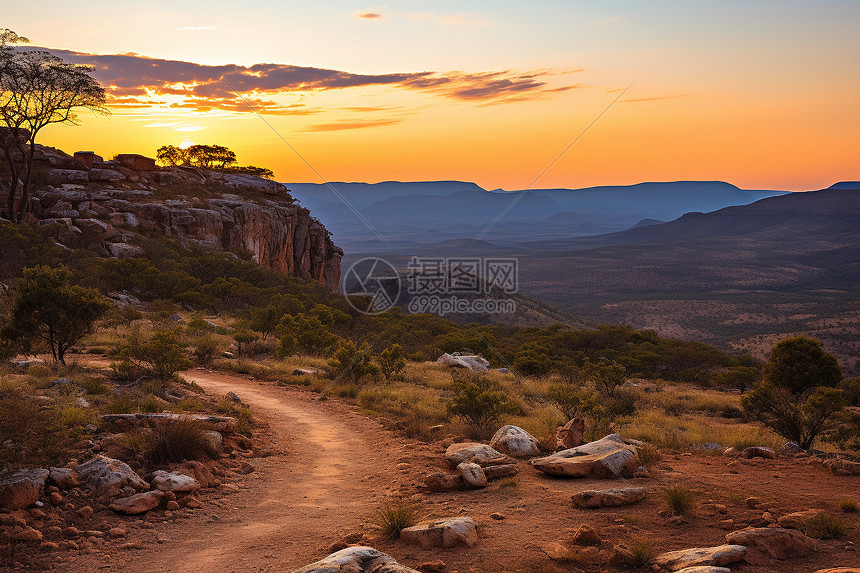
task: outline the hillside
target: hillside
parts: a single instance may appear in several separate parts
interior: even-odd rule
[[[860,263],[855,256],[860,248],[860,190],[838,188],[764,199],[750,205],[726,208],[710,213],[690,213],[673,221],[595,237],[523,244],[519,250],[522,290],[576,315],[600,323],[625,323],[641,328],[652,328],[663,334],[727,345],[762,356],[776,339],[792,332],[820,337],[850,371],[857,371],[856,357],[860,346],[858,287],[860,283]]]

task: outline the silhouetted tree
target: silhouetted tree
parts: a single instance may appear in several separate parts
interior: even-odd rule
[[[105,89],[90,75],[92,67],[71,64],[54,55],[44,51],[22,51],[14,49],[13,44],[25,43],[29,41],[6,28],[0,31],[0,125],[6,128],[0,136],[0,145],[10,169],[9,186],[5,214],[11,221],[19,220],[27,208],[33,172],[33,160],[37,136],[43,127],[53,123],[77,124],[75,109],[82,108],[104,114],[109,113],[105,107]],[[16,208],[16,196],[20,185],[21,195]]]

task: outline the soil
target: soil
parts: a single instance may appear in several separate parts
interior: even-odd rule
[[[381,420],[364,417],[353,407],[333,399],[321,401],[312,392],[195,368],[185,374],[214,396],[234,391],[267,423],[263,437],[268,455],[249,459],[255,470],[232,481],[239,490],[225,495],[200,495],[205,507],[161,520],[154,509],[155,529],[139,529],[140,520],[129,517],[130,539],[100,541],[95,553],[78,555],[73,562],[57,563],[54,568],[71,573],[99,571],[220,573],[225,572],[287,572],[320,559],[351,541],[385,551],[407,567],[442,559],[452,572],[615,571],[605,563],[613,544],[647,539],[657,552],[722,544],[727,531],[717,522],[730,518],[740,527],[769,511],[775,516],[816,507],[841,516],[838,501],[845,498],[860,499],[860,477],[834,476],[821,466],[802,459],[736,459],[717,455],[664,453],[649,479],[621,480],[560,479],[543,475],[521,461],[516,485],[492,484],[488,489],[434,494],[422,489],[424,475],[442,469],[450,471],[442,455],[451,438],[428,444],[407,439],[386,428]],[[425,550],[396,540],[379,539],[371,524],[375,507],[397,496],[421,505],[429,517],[469,515],[479,523],[480,542],[473,548]],[[839,539],[818,541],[816,551],[807,557],[778,562],[739,563],[732,566],[733,572],[772,571],[805,573],[828,567],[860,565],[860,520],[856,514],[844,514],[854,527]],[[583,510],[574,508],[569,497],[582,489],[602,489],[638,485],[650,491],[645,501],[630,507]],[[573,548],[572,535],[581,524],[590,524],[605,540],[600,550],[573,551],[565,561],[552,561],[543,548],[556,541]],[[693,514],[678,521],[662,509],[661,488],[679,483],[694,491],[698,504]],[[754,495],[764,500],[758,509],[748,509],[745,499]],[[137,537],[143,549],[121,547]],[[714,510],[708,501],[725,505],[725,515]]]

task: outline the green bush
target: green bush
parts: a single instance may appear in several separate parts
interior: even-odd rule
[[[350,382],[354,385],[359,385],[362,378],[366,376],[374,376],[379,372],[379,368],[371,362],[371,355],[369,346],[365,342],[358,348],[352,341],[346,341],[340,345],[333,358],[327,362],[332,369],[331,373],[334,378]]]
[[[135,336],[130,337],[121,354],[125,360],[138,369],[145,371],[152,377],[160,381],[168,381],[174,378],[176,372],[184,370],[193,366],[192,362],[185,357],[185,346],[181,341],[176,331],[161,331],[153,334],[150,339],[143,341]],[[128,366],[122,366],[126,370],[134,370]]]
[[[461,418],[467,425],[472,438],[485,439],[494,432],[501,416],[512,411],[513,406],[504,392],[495,388],[489,380],[473,372],[459,373],[452,371],[454,377],[453,396],[447,403],[447,410],[449,414]]]

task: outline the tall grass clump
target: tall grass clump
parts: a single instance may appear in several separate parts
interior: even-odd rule
[[[693,493],[683,485],[678,484],[673,486],[666,487],[663,491],[663,499],[666,505],[670,510],[679,515],[684,515],[691,511],[695,504]]]
[[[842,511],[846,513],[854,513],[858,511],[858,503],[856,499],[850,498],[846,498],[839,501],[839,506]]]
[[[179,420],[179,421],[157,424],[149,436],[150,445],[148,456],[150,463],[161,464],[214,457],[216,453],[211,447],[211,443],[204,434],[204,429],[198,422],[191,420]]]
[[[817,539],[833,539],[843,536],[852,526],[851,522],[842,516],[825,513],[821,513],[804,521],[804,529],[806,534]]]
[[[632,557],[630,564],[635,568],[641,568],[647,565],[655,555],[655,549],[653,545],[650,541],[643,539],[635,539],[629,547]]]
[[[387,538],[397,538],[403,529],[416,525],[420,520],[423,512],[420,507],[416,505],[401,499],[386,501],[374,511],[372,522],[375,529],[383,536]]]

